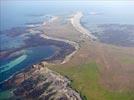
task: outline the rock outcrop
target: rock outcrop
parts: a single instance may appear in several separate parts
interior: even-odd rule
[[[51,70],[46,67],[44,63],[39,63],[41,64],[33,65],[28,71],[24,71],[17,76],[16,77],[13,82],[12,84],[15,84],[16,86],[13,92],[13,97],[10,99],[25,100],[81,100],[81,98],[79,94],[70,87],[70,81],[66,77],[62,76],[58,73]],[[22,76],[21,77],[21,78],[18,77]]]

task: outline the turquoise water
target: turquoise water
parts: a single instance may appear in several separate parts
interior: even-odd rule
[[[38,63],[43,60],[47,59],[47,58],[52,56],[55,52],[55,48],[51,46],[37,46],[39,47],[34,47],[28,48],[15,52],[13,53],[15,54],[11,54],[15,57],[5,58],[4,57],[1,61],[0,72],[0,81],[2,81],[8,78],[12,75],[16,73],[16,72],[21,70],[22,69],[27,68],[25,67],[30,66],[34,64]],[[15,55],[17,56],[14,56]]]
[[[101,2],[96,1],[92,2],[78,2],[72,1],[73,2],[49,1],[50,2],[42,1],[32,1],[34,0],[27,1],[19,0],[21,1],[13,0],[1,0],[0,7],[0,29],[1,31],[15,27],[24,27],[28,23],[36,23],[41,22],[45,20],[48,20],[50,16],[61,16],[67,18],[72,14],[73,14],[77,11],[81,11],[85,14],[81,21],[84,26],[85,27],[90,30],[91,26],[98,24],[134,24],[134,19],[133,21],[134,15],[134,2],[132,1],[125,1],[119,2],[121,1],[103,2],[99,1]],[[12,54],[14,57],[0,59],[0,82],[8,78],[12,75],[18,71],[19,71],[27,66],[33,65],[33,61],[35,63],[39,62],[52,55],[55,51],[55,49],[50,46],[37,46],[39,47],[26,48],[17,52],[17,56],[16,52]],[[4,34],[0,34],[2,49],[3,50],[5,50],[19,47],[20,46],[24,45],[24,41],[26,37],[21,36],[13,37]],[[29,36],[29,33],[25,33],[28,34]]]
[[[27,55],[23,55],[19,57],[9,62],[10,63],[5,64],[0,67],[1,68],[0,73],[4,72],[9,70],[15,66],[16,66],[22,62],[27,58]]]

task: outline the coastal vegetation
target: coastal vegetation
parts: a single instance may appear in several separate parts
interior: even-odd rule
[[[89,99],[94,100],[133,100],[134,98],[134,91],[113,91],[109,90],[101,85],[99,81],[100,79],[100,74],[98,68],[99,67],[101,66],[97,64],[93,61],[94,62],[89,62],[89,63],[76,66],[54,66],[48,67],[51,69],[62,74],[62,75],[66,76],[71,80],[72,80],[71,84],[72,88],[76,89],[82,96],[82,97],[87,98],[84,100],[91,100]]]

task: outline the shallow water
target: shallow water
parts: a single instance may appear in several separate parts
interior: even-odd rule
[[[11,55],[13,56],[6,58],[4,58],[1,60],[0,61],[2,65],[0,67],[0,82],[8,78],[12,75],[18,71],[20,71],[20,70],[30,66],[34,64],[38,63],[43,60],[47,59],[47,58],[52,56],[55,52],[55,48],[54,48],[50,46],[39,46],[37,47],[25,48],[25,49],[15,52],[13,52],[15,53]]]
[[[0,73],[4,72],[9,70],[15,66],[16,66],[20,63],[24,61],[27,57],[27,55],[23,55],[13,60],[6,64],[1,66],[0,69],[1,67]]]

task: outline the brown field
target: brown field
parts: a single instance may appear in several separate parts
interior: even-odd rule
[[[100,43],[96,41],[91,41],[89,38],[85,37],[80,33],[75,30],[69,21],[65,24],[61,24],[61,18],[57,19],[59,20],[56,20],[52,23],[46,24],[44,28],[43,26],[44,34],[45,34],[51,37],[55,37],[69,40],[74,41],[78,43],[80,47],[78,51],[67,63],[63,64],[49,64],[47,65],[50,69],[55,70],[63,75],[65,75],[71,79],[72,79],[72,87],[76,89],[78,91],[88,99],[95,100],[134,100],[134,48],[121,47]]]

